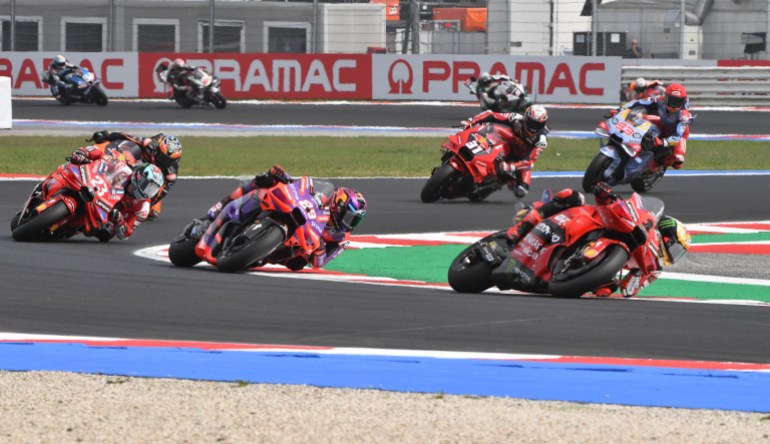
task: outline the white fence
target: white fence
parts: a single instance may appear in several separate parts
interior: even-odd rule
[[[690,97],[692,106],[770,106],[770,67],[698,67],[646,66],[624,66],[622,70],[622,83],[625,84],[639,77],[643,77],[649,80],[657,79],[666,83],[677,82],[684,85]]]

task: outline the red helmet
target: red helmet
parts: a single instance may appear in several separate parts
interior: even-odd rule
[[[687,100],[687,94],[685,88],[680,84],[676,83],[672,83],[666,88],[665,93],[666,103],[666,107],[669,112],[676,112],[680,110],[686,104]]]

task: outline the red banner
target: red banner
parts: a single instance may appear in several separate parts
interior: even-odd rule
[[[372,77],[371,56],[364,54],[271,54],[205,53],[183,54],[161,53],[139,53],[139,96],[144,97],[168,97],[168,88],[156,75],[155,68],[161,63],[182,57],[191,65],[205,67],[207,71],[219,77],[223,95],[229,99],[371,99],[372,95],[371,81]]]

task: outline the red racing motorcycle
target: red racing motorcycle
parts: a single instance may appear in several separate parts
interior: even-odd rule
[[[204,260],[221,271],[233,272],[270,263],[283,265],[295,271],[304,268],[313,252],[321,246],[323,231],[329,219],[329,209],[321,208],[311,191],[310,178],[302,176],[289,183],[278,183],[274,187],[258,189],[261,210],[252,219],[243,223],[232,220],[219,224],[210,222],[206,219],[196,219],[186,227],[184,231],[171,242],[168,253],[170,261],[176,266],[191,267]],[[332,183],[314,180],[312,190],[329,197],[334,189]],[[223,239],[214,249],[205,244],[203,237],[205,232]]]
[[[504,126],[490,123],[474,126],[459,132],[447,138],[441,145],[442,154],[440,166],[433,169],[430,177],[421,192],[421,201],[428,203],[434,202],[442,198],[450,199],[466,197],[475,202],[483,200],[495,191],[501,189],[501,184],[497,177],[496,169],[499,157],[503,157],[506,144],[505,134],[512,130]]]
[[[543,220],[514,245],[506,236],[506,230],[494,233],[470,245],[453,260],[448,271],[448,282],[455,291],[463,293],[479,293],[494,286],[502,290],[513,289],[525,292],[549,294],[563,298],[577,298],[604,285],[620,282],[622,271],[641,267],[631,255],[632,251],[644,244],[658,250],[660,240],[656,223],[663,214],[664,203],[655,197],[643,197],[635,193],[628,199],[619,198],[611,204],[599,206],[587,205],[570,208]]]
[[[21,210],[11,220],[12,237],[17,241],[42,241],[68,238],[79,233],[96,236],[100,241],[105,242],[111,238],[112,234],[100,229],[109,219],[111,211],[124,195],[124,186],[133,171],[125,161],[108,157],[87,164],[77,165],[67,162],[59,166],[57,170],[36,186]]]

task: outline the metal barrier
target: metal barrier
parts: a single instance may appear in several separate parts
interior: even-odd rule
[[[770,67],[693,67],[651,66],[624,66],[622,70],[622,83],[627,84],[640,76],[648,80],[660,80],[666,83],[678,82],[684,85],[690,97],[692,106],[770,106]]]

